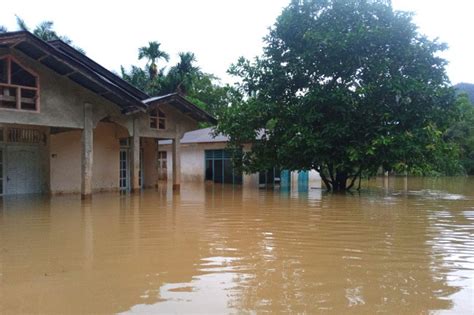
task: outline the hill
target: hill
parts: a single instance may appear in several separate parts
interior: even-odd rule
[[[459,83],[453,86],[459,91],[457,92],[463,92],[468,94],[469,98],[471,103],[474,104],[474,84],[470,83]]]

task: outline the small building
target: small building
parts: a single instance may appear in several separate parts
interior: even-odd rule
[[[181,171],[180,140],[186,132],[196,129],[201,122],[215,123],[215,119],[177,93],[153,98],[132,86],[88,57],[61,41],[46,42],[26,31],[0,34],[0,196],[30,193],[80,193],[85,197],[97,191],[135,190],[156,185],[160,176],[158,165],[162,157],[158,151],[158,140],[168,139],[171,143],[170,149],[173,166],[168,177],[173,180],[174,187],[179,188]]]
[[[278,185],[282,185],[286,176],[288,182],[295,186],[299,184],[317,188],[321,188],[321,180],[318,172],[314,170],[307,172],[289,172],[280,170],[275,168],[267,171],[253,174],[243,174],[236,171],[232,166],[231,154],[226,150],[228,137],[220,134],[214,137],[212,127],[187,132],[181,140],[181,177],[183,181],[196,182],[211,181],[216,183],[237,184],[252,187],[265,187]],[[159,141],[159,148],[160,161],[159,166],[160,179],[165,180],[171,176],[172,162],[172,143],[169,141]]]

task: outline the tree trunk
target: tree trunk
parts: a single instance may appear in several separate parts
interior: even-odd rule
[[[348,185],[348,181],[352,176],[350,177],[347,171],[339,171],[334,169],[332,165],[327,165],[327,169],[322,167],[318,169],[319,173],[320,173],[321,179],[324,183],[328,191],[337,192],[346,192],[352,187],[356,177],[353,178],[351,185]],[[360,176],[360,171],[359,174]]]
[[[347,190],[347,182],[348,176],[346,172],[337,172],[336,175],[335,180],[333,183],[333,191],[336,192],[343,192]]]

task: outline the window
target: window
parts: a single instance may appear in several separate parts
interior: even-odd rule
[[[34,129],[20,128],[8,128],[7,130],[8,137],[7,135],[8,142],[15,143],[28,143],[32,144],[45,143],[45,137],[43,133],[38,130]]]
[[[39,109],[39,83],[38,76],[29,70],[20,65],[16,60],[9,56],[0,58],[0,108],[13,109],[17,110],[38,111]]]
[[[164,113],[159,109],[153,109],[150,113],[149,115],[150,119],[150,128],[153,129],[157,129],[161,130],[166,129],[166,117]]]
[[[232,153],[227,150],[205,150],[205,179],[219,183],[238,184],[242,184],[242,173],[234,168],[232,164]]]

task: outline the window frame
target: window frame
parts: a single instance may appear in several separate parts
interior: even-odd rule
[[[0,88],[10,88],[15,89],[15,97],[16,107],[14,108],[0,107],[0,110],[13,111],[17,112],[40,113],[40,80],[39,76],[36,72],[25,66],[14,57],[11,55],[3,55],[5,56],[0,56],[0,60],[7,60],[7,83],[0,82]],[[23,70],[27,72],[31,75],[35,77],[35,87],[26,86],[13,84],[11,83],[12,77],[11,68],[12,70],[12,62],[14,62],[20,66]],[[27,90],[36,92],[35,100],[34,104],[36,108],[34,110],[30,109],[25,109],[21,108],[22,99],[21,94],[22,90]],[[4,95],[0,94],[0,97]]]
[[[166,115],[162,110],[158,108],[153,108],[149,113],[149,125],[150,129],[157,130],[166,130],[167,128],[167,120]],[[156,127],[152,127],[152,122],[156,123]],[[160,123],[161,121],[164,127],[160,129]]]

